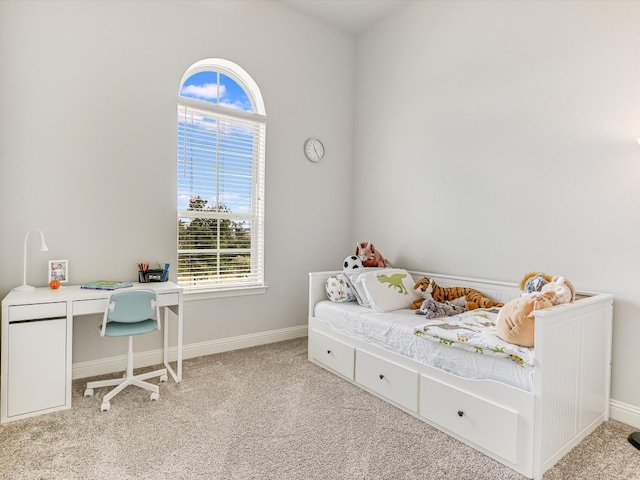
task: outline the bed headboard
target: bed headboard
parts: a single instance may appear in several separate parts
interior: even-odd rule
[[[497,302],[505,303],[514,298],[518,297],[522,293],[517,284],[497,281],[470,278],[439,274],[408,270],[415,282],[424,276],[434,279],[437,284],[443,287],[461,286],[476,289],[485,296]],[[308,273],[310,277],[309,292],[309,313],[312,314],[315,303],[326,298],[325,282],[329,276],[343,272],[340,270],[335,271],[315,272]]]
[[[437,284],[443,287],[459,286],[472,288],[479,291],[485,296],[497,302],[506,303],[511,300],[518,297],[522,294],[519,284],[492,280],[479,279],[426,272],[412,270],[408,270],[415,281],[424,276],[434,279]],[[325,287],[325,282],[329,276],[342,272],[342,270],[335,271],[313,272],[309,273],[310,280],[309,285],[309,315],[313,314],[315,304],[319,301],[327,299]],[[592,292],[578,291],[575,298],[582,304],[598,300],[607,295]],[[547,315],[542,310],[538,315]],[[589,302],[584,301],[590,298]]]

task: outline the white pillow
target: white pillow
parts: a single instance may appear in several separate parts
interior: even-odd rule
[[[370,307],[377,312],[385,312],[400,309],[409,308],[414,301],[420,298],[413,288],[415,283],[411,275],[405,269],[398,269],[388,268],[380,271],[372,272],[367,272],[361,275],[361,282],[367,296]]]
[[[366,307],[370,307],[369,300],[362,284],[362,277],[367,273],[385,269],[378,267],[364,267],[362,268],[344,270],[344,273],[347,277],[353,289],[353,292],[359,305]]]

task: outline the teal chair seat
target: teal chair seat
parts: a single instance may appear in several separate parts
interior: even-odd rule
[[[152,332],[158,329],[157,324],[155,320],[148,319],[140,322],[132,323],[125,323],[112,321],[108,323],[105,328],[105,336],[113,337],[122,336],[138,335]]]

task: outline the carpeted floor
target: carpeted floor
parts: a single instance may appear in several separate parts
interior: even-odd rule
[[[100,398],[108,389],[97,390],[94,398],[82,397],[86,379],[73,382],[73,409],[0,425],[0,479],[31,479],[348,479],[486,479],[523,480],[522,476],[418,420],[307,361],[306,338],[184,361],[184,382],[177,384],[171,380],[162,386],[159,402],[150,402],[148,392],[131,386],[112,400],[110,412],[100,412]],[[626,436],[634,429],[619,422],[608,421],[545,474],[544,480],[572,479],[640,479],[640,452],[627,443]]]

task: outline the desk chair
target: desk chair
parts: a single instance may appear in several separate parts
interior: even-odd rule
[[[155,292],[150,290],[130,290],[113,293],[104,314],[100,335],[109,337],[128,336],[128,345],[127,366],[123,378],[89,382],[83,396],[93,396],[94,388],[118,385],[103,397],[100,411],[108,411],[110,407],[110,400],[129,385],[134,385],[151,391],[151,400],[159,400],[159,387],[143,380],[160,376],[160,382],[167,382],[167,368],[135,376],[133,374],[133,336],[152,332],[161,329],[159,313]]]

